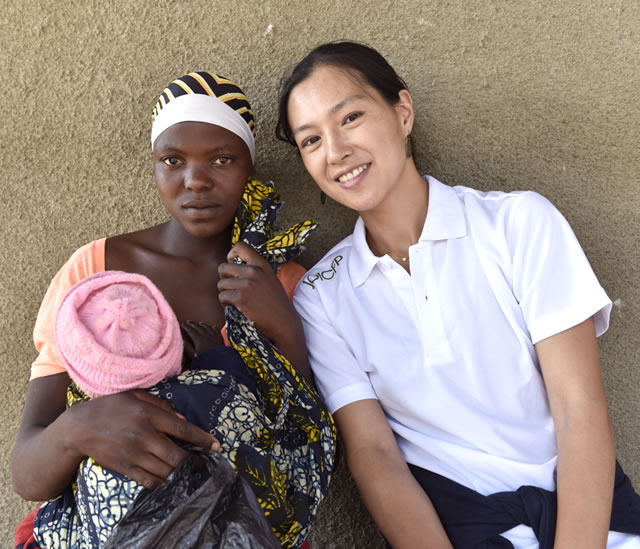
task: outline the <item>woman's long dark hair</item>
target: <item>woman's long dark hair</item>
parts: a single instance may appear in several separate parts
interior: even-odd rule
[[[399,99],[398,93],[404,89],[408,89],[405,82],[396,72],[382,55],[374,49],[361,43],[349,41],[338,41],[324,44],[315,48],[294,67],[290,75],[285,79],[280,92],[278,119],[275,132],[278,139],[296,145],[288,119],[288,104],[290,95],[294,87],[309,77],[316,67],[322,65],[340,67],[351,73],[356,78],[378,91],[383,98],[391,105],[395,105]]]

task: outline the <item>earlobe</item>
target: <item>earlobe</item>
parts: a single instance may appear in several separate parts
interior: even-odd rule
[[[401,124],[405,130],[407,137],[411,132],[413,127],[414,117],[413,100],[408,90],[404,89],[399,91],[398,95],[399,99],[395,107],[400,117]]]

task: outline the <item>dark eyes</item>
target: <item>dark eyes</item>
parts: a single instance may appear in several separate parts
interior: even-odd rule
[[[312,145],[318,141],[319,139],[319,137],[315,136],[313,136],[306,139],[301,143],[301,147],[307,147]]]
[[[169,166],[174,167],[181,165],[182,161],[179,158],[171,156],[172,157],[167,157],[163,159],[162,158],[162,162]]]
[[[352,123],[359,119],[364,113],[358,111],[351,113],[344,117],[342,124],[347,125]],[[300,149],[309,147],[315,144],[321,138],[318,136],[310,136],[302,141],[300,145]]]
[[[168,166],[173,167],[178,167],[183,165],[184,161],[178,157],[172,156],[162,158],[162,162]],[[216,165],[223,166],[230,164],[232,162],[232,158],[228,156],[220,156],[215,158],[212,163]]]
[[[355,112],[350,114],[345,117],[344,121],[345,125],[346,123],[350,123],[354,121],[362,115],[363,114],[359,112]]]

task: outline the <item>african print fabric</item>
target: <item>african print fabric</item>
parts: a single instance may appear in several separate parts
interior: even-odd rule
[[[117,523],[131,506],[142,489],[142,485],[124,476],[98,464],[91,458],[86,458],[81,463],[74,483],[59,496],[43,504],[37,513],[34,524],[34,537],[42,549],[88,549],[101,547],[104,543]],[[67,407],[90,399],[72,384],[67,391]]]
[[[238,472],[249,480],[283,547],[299,547],[305,539],[320,502],[326,492],[334,464],[336,441],[336,428],[332,417],[324,406],[318,393],[265,336],[257,330],[253,323],[233,306],[227,306],[225,313],[230,344],[239,352],[255,381],[269,429],[264,432],[263,447],[269,451],[263,467],[257,471],[239,459],[234,462]],[[280,265],[299,255],[308,236],[317,224],[307,220],[278,233],[275,227],[278,212],[282,204],[271,183],[250,179],[246,185],[233,228],[232,245],[241,240],[252,246],[277,270]]]
[[[227,307],[225,312],[231,348],[218,347],[199,354],[182,374],[162,381],[148,391],[166,399],[191,422],[214,434],[221,443],[220,453],[228,460],[239,475],[248,481],[274,532],[283,548],[299,548],[305,540],[319,504],[327,489],[334,464],[336,431],[332,417],[325,409],[318,394],[268,339],[262,335],[248,319],[233,307]],[[63,494],[41,506],[35,521],[34,534],[43,549],[96,548],[103,546],[119,521],[131,507],[144,488],[132,480],[87,458],[81,463],[75,482]],[[233,229],[233,244],[241,239],[253,247],[266,258],[275,270],[301,252],[306,238],[316,225],[309,220],[278,233],[274,227],[280,204],[272,184],[251,179],[247,182]],[[68,406],[89,399],[72,385],[68,392]]]

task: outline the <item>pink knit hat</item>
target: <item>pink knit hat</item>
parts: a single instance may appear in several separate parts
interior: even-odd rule
[[[179,324],[173,311],[158,288],[146,276],[118,271],[105,271],[87,277],[72,287],[63,299],[57,314],[55,329],[56,341],[65,365],[71,378],[82,391],[92,398],[136,388],[148,388],[165,378],[181,372],[183,345]]]

